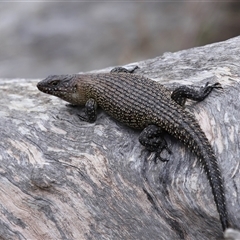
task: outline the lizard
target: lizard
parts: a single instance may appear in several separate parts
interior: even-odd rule
[[[161,152],[165,149],[171,153],[167,146],[166,142],[162,136],[163,130],[180,141],[198,157],[204,168],[211,187],[214,198],[219,215],[223,231],[229,227],[229,223],[224,192],[223,181],[217,160],[212,148],[205,134],[192,114],[184,108],[185,103],[187,99],[198,101],[202,101],[211,93],[214,88],[221,88],[220,83],[208,84],[198,90],[185,86],[181,86],[172,91],[161,84],[144,76],[138,75],[134,72],[138,65],[131,70],[121,67],[117,67],[113,69],[108,73],[71,74],[67,75],[51,75],[37,84],[38,89],[45,93],[56,96],[74,105],[84,106],[83,110],[79,115],[80,120],[91,122],[95,122],[97,117],[97,107],[101,107],[104,111],[114,118],[130,127],[142,130],[139,137],[140,142],[149,152],[155,152],[156,158],[165,161],[161,157]]]

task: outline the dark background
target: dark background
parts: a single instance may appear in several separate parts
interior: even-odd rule
[[[5,77],[42,78],[50,74],[73,73],[129,63],[155,57],[161,55],[165,52],[171,52],[215,42],[225,40],[240,34],[240,2],[196,2],[192,1],[144,2],[109,2],[89,2],[0,2],[0,79]]]

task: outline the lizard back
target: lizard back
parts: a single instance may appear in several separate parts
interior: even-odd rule
[[[110,73],[108,74],[84,75],[82,79],[88,78],[88,84],[86,91],[89,98],[94,98],[100,107],[114,118],[133,128],[143,129],[145,127],[150,124],[155,124],[164,128],[169,128],[169,124],[178,124],[184,119],[179,119],[180,116],[183,117],[190,114],[175,103],[171,98],[171,92],[162,85],[154,81],[138,75],[119,73]],[[168,124],[164,126],[166,121]]]

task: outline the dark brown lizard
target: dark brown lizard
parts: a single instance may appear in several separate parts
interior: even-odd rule
[[[198,91],[188,87],[184,86],[178,88],[172,93],[162,85],[145,77],[134,74],[124,68],[115,68],[110,73],[88,74],[58,75],[52,75],[39,82],[37,86],[40,91],[56,96],[74,105],[80,105],[85,106],[83,113],[79,115],[80,119],[85,121],[92,122],[96,121],[96,110],[98,105],[110,115],[121,122],[133,128],[144,129],[140,135],[139,141],[147,150],[156,152],[156,157],[161,158],[160,154],[164,148],[170,151],[167,146],[165,141],[161,138],[162,129],[182,142],[199,157],[200,161],[203,165],[210,183],[222,226],[224,231],[229,225],[225,201],[223,182],[216,158],[209,142],[194,117],[187,111],[183,107],[187,98],[199,101],[203,100],[214,88],[219,88],[220,84],[216,83],[212,85],[207,84]]]

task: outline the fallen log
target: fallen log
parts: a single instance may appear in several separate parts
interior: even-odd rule
[[[222,239],[223,235],[219,218],[210,186],[205,173],[196,156],[188,151],[184,146],[170,136],[165,136],[172,151],[168,162],[154,162],[138,141],[139,131],[133,130],[116,121],[100,110],[97,122],[90,124],[79,120],[77,114],[78,108],[69,108],[62,100],[39,92],[36,87],[38,80],[14,79],[0,79],[0,86],[0,131],[1,135],[0,152],[0,239]],[[225,192],[231,227],[240,230],[240,187],[239,157],[240,147],[239,143],[240,75],[240,36],[226,41],[173,53],[166,53],[162,56],[130,65],[139,65],[138,73],[161,83],[172,89],[180,85],[190,85],[201,86],[208,82],[220,82],[223,89],[214,91],[201,103],[188,102],[187,108],[194,114],[214,149],[224,178]]]

